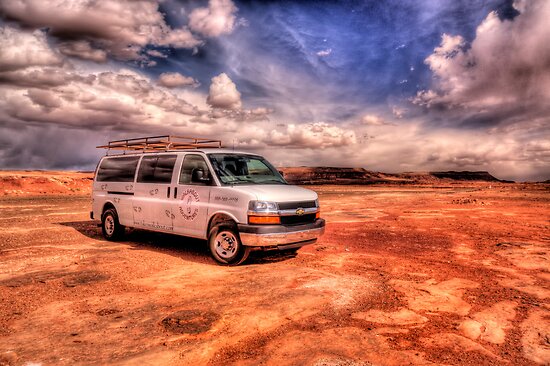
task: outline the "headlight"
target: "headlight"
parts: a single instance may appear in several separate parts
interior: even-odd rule
[[[319,205],[319,201],[317,198],[315,201],[315,207],[321,207]]]
[[[277,203],[273,202],[265,201],[249,201],[248,224],[280,224],[280,218],[278,214],[278,207]]]
[[[278,210],[278,206],[276,202],[262,201],[250,201],[249,206],[249,210],[255,212],[277,212]]]

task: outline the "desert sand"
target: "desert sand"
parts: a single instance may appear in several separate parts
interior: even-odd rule
[[[319,193],[323,216],[327,221],[327,231],[318,243],[303,248],[296,254],[255,253],[240,267],[220,267],[209,258],[204,241],[131,229],[120,243],[104,241],[96,222],[90,221],[90,173],[2,172],[0,179],[0,364],[71,364],[354,365],[549,365],[550,355],[550,185],[471,182],[462,184],[346,186],[309,186]]]

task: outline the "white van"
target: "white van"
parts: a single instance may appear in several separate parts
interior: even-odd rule
[[[252,250],[296,250],[306,244],[314,243],[324,231],[325,221],[320,218],[320,209],[317,194],[313,191],[288,184],[277,170],[261,156],[247,152],[239,152],[221,148],[221,141],[171,136],[155,136],[143,138],[113,141],[99,148],[107,148],[109,153],[100,160],[96,170],[93,183],[91,219],[101,219],[102,234],[109,240],[117,240],[123,235],[126,227],[130,227],[175,234],[209,240],[208,244],[212,257],[221,264],[241,264]],[[114,150],[121,150],[122,154],[108,155]]]

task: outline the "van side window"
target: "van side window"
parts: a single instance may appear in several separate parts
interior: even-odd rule
[[[143,156],[141,164],[138,173],[137,182],[144,183],[165,183],[170,184],[172,179],[172,174],[177,155],[160,155],[158,156]]]
[[[206,183],[202,183],[192,182],[192,174],[195,169],[202,169],[206,177],[210,177],[209,169],[203,157],[199,155],[189,154],[185,155],[180,174],[179,181],[180,184],[193,184],[206,185]]]
[[[116,157],[103,159],[98,169],[96,180],[100,182],[133,182],[138,161],[140,157],[138,156],[132,156],[128,157]]]

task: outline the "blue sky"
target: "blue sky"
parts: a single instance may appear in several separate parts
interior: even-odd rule
[[[468,40],[473,39],[478,24],[494,9],[504,16],[510,16],[511,1],[495,1],[447,1],[429,2],[407,1],[371,1],[335,2],[331,1],[279,2],[235,2],[244,25],[238,26],[231,34],[208,40],[195,55],[192,50],[170,50],[170,58],[157,60],[158,66],[149,70],[154,76],[166,71],[177,70],[187,75],[194,75],[201,83],[201,89],[207,92],[210,78],[224,71],[238,86],[244,98],[252,106],[276,107],[277,103],[293,104],[297,98],[311,105],[343,103],[344,107],[332,109],[321,116],[315,116],[304,111],[305,115],[288,116],[307,119],[316,117],[336,121],[361,112],[366,106],[391,113],[391,104],[406,102],[420,90],[429,88],[433,75],[424,61],[439,44],[443,33],[459,34]],[[171,2],[165,6],[168,19],[178,25],[181,6],[186,7],[186,3]],[[267,68],[275,68],[292,80],[301,81],[282,85],[275,80],[267,80]],[[325,56],[317,54],[323,51],[330,54]]]
[[[207,1],[107,0],[96,2],[88,0],[21,1],[0,3],[0,166],[7,168],[91,169],[101,152],[93,148],[109,139],[166,133],[222,138],[226,144],[261,153],[278,165],[353,166],[388,172],[441,170],[487,170],[501,178],[521,180],[550,179],[550,33],[550,3],[544,0],[444,1],[251,1],[211,0]],[[55,148],[37,138],[45,136],[56,142]]]

